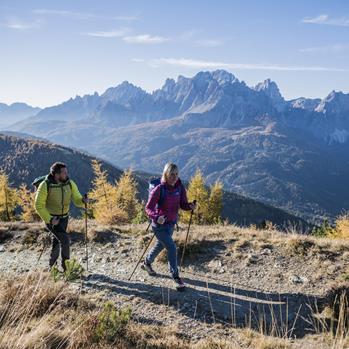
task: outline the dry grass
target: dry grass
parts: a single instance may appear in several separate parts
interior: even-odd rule
[[[204,234],[199,234],[195,231],[190,232],[186,245],[185,244],[186,240],[187,230],[181,229],[179,233],[175,235],[174,239],[177,247],[177,252],[178,256],[182,256],[182,253],[185,245],[185,252],[186,260],[190,260],[196,257],[201,254],[212,254],[212,250],[210,250],[210,240],[208,240]],[[167,262],[167,253],[165,248],[160,254],[157,260],[164,263]]]
[[[278,231],[272,226],[267,229],[257,229],[253,226],[249,227],[241,227],[234,225],[223,225],[197,226],[193,225],[190,230],[189,238],[189,242],[218,240],[225,240],[233,245],[234,241],[239,242],[235,249],[247,247],[248,244],[255,248],[267,248],[275,246],[288,245],[291,251],[302,253],[307,252],[315,245],[344,253],[349,251],[349,243],[345,237],[339,236],[335,238],[318,238],[302,234],[298,234],[293,230],[288,233]],[[148,223],[140,224],[108,225],[103,225],[93,220],[88,220],[88,234],[92,241],[95,236],[102,232],[109,231],[122,234],[128,234],[134,236],[144,236]],[[9,222],[0,224],[0,232],[8,232],[25,231],[33,233],[37,232],[41,234],[44,230],[44,225],[40,223]],[[84,219],[69,219],[68,232],[74,234],[84,234],[85,230]],[[180,233],[175,233],[178,237],[179,245],[185,237],[187,226],[180,224]],[[246,246],[243,245],[245,240]],[[151,228],[148,233],[151,233]]]
[[[50,240],[50,236],[47,229],[42,225],[32,225],[25,230],[23,235],[22,238],[22,244],[27,246],[39,244],[43,244],[45,245],[49,244]]]
[[[116,234],[124,234],[131,235],[140,236],[144,235],[146,228],[147,224],[134,224],[112,225],[101,224],[94,220],[88,219],[88,240],[94,242],[103,243],[112,241],[116,238]],[[85,234],[85,221],[81,219],[70,219],[68,227],[68,233],[81,235],[81,239],[83,239]]]
[[[314,331],[322,336],[322,340],[329,342],[332,349],[346,349],[349,344],[349,282],[342,282],[344,283],[334,285],[327,294],[327,304],[320,312],[316,304],[312,310],[313,314],[312,318],[308,320],[308,324],[313,327]]]
[[[9,279],[1,282],[0,313],[0,349],[21,348],[88,348],[96,344],[95,327],[99,320],[100,307],[97,302],[80,295],[79,291],[62,282],[54,283],[47,274],[27,274],[25,278]]]
[[[136,348],[165,348],[169,349],[182,348],[209,349],[213,348],[232,349],[239,348],[231,343],[214,338],[194,344],[184,338],[180,337],[176,328],[171,326],[145,325],[130,321],[113,339],[96,336],[96,330],[101,320],[102,306],[103,300],[80,295],[79,291],[62,282],[55,283],[45,274],[27,274],[26,277],[2,280],[0,286],[2,291],[0,298],[0,349],[42,349],[46,348],[59,349],[64,348],[68,349],[89,348],[122,348],[127,349]]]
[[[0,310],[0,348],[36,348],[40,342],[42,347],[51,347],[56,348],[57,341],[64,340],[64,331],[62,331],[62,313],[68,314],[70,310],[75,309],[79,307],[83,308],[78,296],[72,292],[66,290],[65,284],[61,283],[54,283],[49,279],[48,275],[42,274],[27,274],[25,278],[9,279],[1,282]]]
[[[253,227],[244,228],[232,225],[226,226],[193,226],[190,231],[188,242],[186,249],[186,254],[189,259],[191,254],[194,257],[199,254],[212,251],[210,242],[223,241],[227,252],[231,252],[235,258],[242,258],[251,252],[259,254],[262,250],[267,249],[271,251],[278,249],[278,251],[286,257],[293,256],[297,256],[303,258],[307,256],[312,256],[318,258],[322,261],[340,259],[345,260],[345,256],[349,257],[349,243],[347,240],[338,238],[318,238],[295,233],[289,234],[275,230],[270,229],[262,230],[257,230]],[[180,233],[175,233],[175,239],[180,255],[184,244],[186,229],[181,229]],[[161,261],[167,261],[165,250],[160,256]],[[148,237],[144,238],[148,242]],[[145,245],[143,241],[141,246]]]
[[[50,348],[54,349],[101,348],[119,348],[128,349],[132,348],[203,349],[236,349],[240,348],[267,349],[285,349],[294,348],[293,344],[288,338],[277,338],[264,336],[263,332],[258,333],[248,329],[243,331],[231,329],[239,332],[241,346],[232,341],[213,337],[194,343],[182,336],[176,327],[144,325],[131,320],[114,343],[96,339],[95,332],[104,299],[91,299],[92,295],[82,296],[79,291],[62,282],[53,283],[46,274],[28,274],[23,278],[0,280],[0,349],[18,348],[39,349]],[[328,239],[281,233],[273,229],[259,230],[231,226],[194,226],[190,232],[186,255],[195,257],[204,252],[217,253],[211,249],[219,241],[224,243],[226,251],[232,251],[236,259],[238,255],[242,257],[251,251],[259,251],[266,249],[282,251],[287,256],[293,255],[302,258],[306,256],[319,256],[319,272],[333,265],[329,257],[333,256],[345,263],[345,256],[349,257],[349,242],[344,239]],[[345,349],[348,345],[348,309],[347,298],[339,296],[343,291],[348,292],[349,286],[344,283],[336,286],[326,295],[330,303],[319,312],[314,309],[314,317],[310,324],[318,334],[319,342],[324,343],[322,348]],[[89,239],[96,241],[106,232],[114,234],[131,234],[142,244],[147,242],[152,233],[145,234],[146,225],[102,226],[89,220]],[[71,233],[84,234],[84,222],[80,220],[71,220],[69,227]],[[24,235],[31,233],[40,225],[17,224],[15,228],[21,230]],[[177,242],[180,249],[184,244],[186,229],[181,229]],[[0,228],[7,232],[12,232],[7,223]],[[326,257],[326,262],[320,259]]]
[[[314,248],[316,246],[315,242],[307,238],[298,236],[299,237],[293,237],[285,241],[285,248],[288,253],[293,254],[300,255],[304,256],[308,254],[310,250]]]
[[[273,337],[269,337],[262,334],[254,331],[248,328],[247,328],[240,331],[240,335],[241,337],[249,348],[260,349],[288,349],[292,347],[290,339],[279,338]]]

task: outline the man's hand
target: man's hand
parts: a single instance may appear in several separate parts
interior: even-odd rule
[[[51,224],[54,225],[54,226],[59,224],[59,218],[57,217],[53,217],[51,220]]]
[[[167,216],[161,215],[163,216],[159,216],[157,220],[157,223],[161,225],[165,223],[166,217]]]
[[[190,202],[189,206],[192,211],[194,211],[195,210],[197,206],[196,201],[195,201],[191,203]]]
[[[85,194],[82,199],[83,203],[88,204],[89,202],[89,200],[87,194]]]

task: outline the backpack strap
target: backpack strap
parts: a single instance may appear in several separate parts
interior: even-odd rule
[[[50,190],[51,186],[50,185],[50,181],[46,178],[44,181],[46,182],[47,188],[47,195],[49,195]],[[68,183],[70,187],[71,191],[72,189],[72,185],[70,179],[69,179]]]
[[[165,197],[166,191],[165,185],[164,184],[160,184],[160,194],[159,199],[157,204],[159,208],[160,207],[163,205]]]
[[[45,181],[47,186],[47,196],[49,196],[51,185],[50,187],[50,183],[48,179],[46,177]]]

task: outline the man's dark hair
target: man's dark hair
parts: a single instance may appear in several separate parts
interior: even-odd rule
[[[62,168],[66,168],[67,167],[66,164],[65,164],[61,162],[55,162],[55,163],[51,165],[50,170],[50,174],[53,175],[60,173]]]

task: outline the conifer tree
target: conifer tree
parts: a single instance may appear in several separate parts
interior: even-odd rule
[[[93,189],[88,195],[92,202],[92,208],[93,214],[96,220],[101,223],[106,224],[116,224],[127,220],[127,216],[126,212],[121,209],[116,204],[117,191],[117,187],[108,182],[107,177],[108,176],[107,171],[101,169],[101,165],[95,158],[92,162],[92,166],[94,173],[95,177],[92,183]]]
[[[197,208],[193,217],[193,223],[198,224],[206,224],[208,220],[208,204],[209,194],[207,190],[205,185],[205,181],[202,174],[200,170],[197,170],[195,174],[191,179],[188,187],[187,194],[189,202],[196,200],[197,204]],[[191,212],[187,211],[182,212],[183,222],[188,223],[189,221],[190,213]]]
[[[335,225],[335,229],[331,230],[329,235],[332,237],[344,239],[349,239],[349,213],[343,213],[343,214],[336,218]]]
[[[137,206],[136,211],[135,217],[132,219],[132,223],[137,224],[139,224],[147,222],[149,219],[145,211],[145,203],[143,200],[142,202],[138,202]]]
[[[210,195],[208,205],[208,223],[211,224],[216,224],[220,223],[221,219],[221,215],[223,204],[223,188],[222,183],[216,181],[212,187],[210,189]]]
[[[27,222],[29,222],[40,221],[40,218],[35,209],[35,192],[30,191],[30,189],[24,184],[22,184],[19,189],[18,192],[18,200],[22,210],[20,217],[22,221]]]
[[[132,170],[125,170],[119,180],[116,184],[116,202],[117,206],[127,214],[127,219],[130,221],[135,218],[139,203],[136,196],[137,194],[137,184],[132,174]]]
[[[10,221],[14,219],[15,215],[14,211],[18,203],[18,198],[17,189],[10,187],[8,175],[4,172],[0,170],[0,220],[5,221]]]

